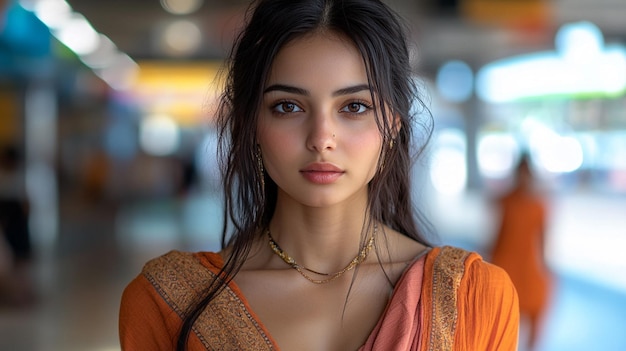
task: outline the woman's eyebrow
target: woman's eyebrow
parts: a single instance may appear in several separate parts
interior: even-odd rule
[[[292,86],[281,84],[275,84],[266,88],[263,93],[265,94],[274,91],[281,91],[294,94],[307,96],[311,94],[305,89],[300,88]]]
[[[335,91],[332,95],[335,96],[347,95],[360,92],[363,91],[370,91],[370,86],[366,84],[360,84],[358,85],[352,86]]]
[[[294,94],[308,96],[310,95],[309,91],[305,89],[283,84],[273,84],[265,89],[263,93],[265,94],[274,91],[281,91]],[[351,94],[363,91],[369,91],[371,87],[367,84],[358,84],[358,85],[346,87],[333,92],[331,95],[335,97],[338,96]]]

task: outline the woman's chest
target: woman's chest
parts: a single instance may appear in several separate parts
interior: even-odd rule
[[[356,350],[363,345],[376,325],[386,306],[391,292],[391,287],[382,274],[369,274],[365,272],[359,272],[354,280],[350,276],[325,284],[315,284],[305,279],[292,270],[272,271],[256,271],[252,274],[240,273],[236,280],[251,309],[282,351],[298,350],[305,351],[326,350]]]

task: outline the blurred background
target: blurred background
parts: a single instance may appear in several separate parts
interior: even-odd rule
[[[222,218],[211,111],[219,90],[218,71],[243,18],[247,0],[0,0],[0,196],[2,224],[0,239],[0,350],[118,350],[117,315],[121,292],[147,259],[174,249],[218,250]],[[547,210],[544,257],[554,282],[537,350],[626,350],[626,115],[626,0],[388,0],[389,4],[406,18],[411,27],[413,63],[435,121],[435,132],[424,157],[414,167],[415,201],[437,229],[438,244],[450,244],[478,251],[489,260],[500,219],[495,200],[511,188],[515,166],[522,154],[529,153],[537,191],[544,197]],[[520,340],[528,335],[523,324]]]

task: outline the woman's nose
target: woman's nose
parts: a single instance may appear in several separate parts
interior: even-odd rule
[[[336,146],[337,131],[331,113],[317,113],[311,116],[308,124],[309,128],[307,140],[307,147],[311,150],[321,152],[334,149]]]

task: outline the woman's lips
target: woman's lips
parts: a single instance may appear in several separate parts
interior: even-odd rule
[[[325,163],[314,163],[307,166],[300,171],[304,178],[313,183],[318,184],[329,184],[334,182],[342,176],[345,172],[337,166],[331,164]]]

